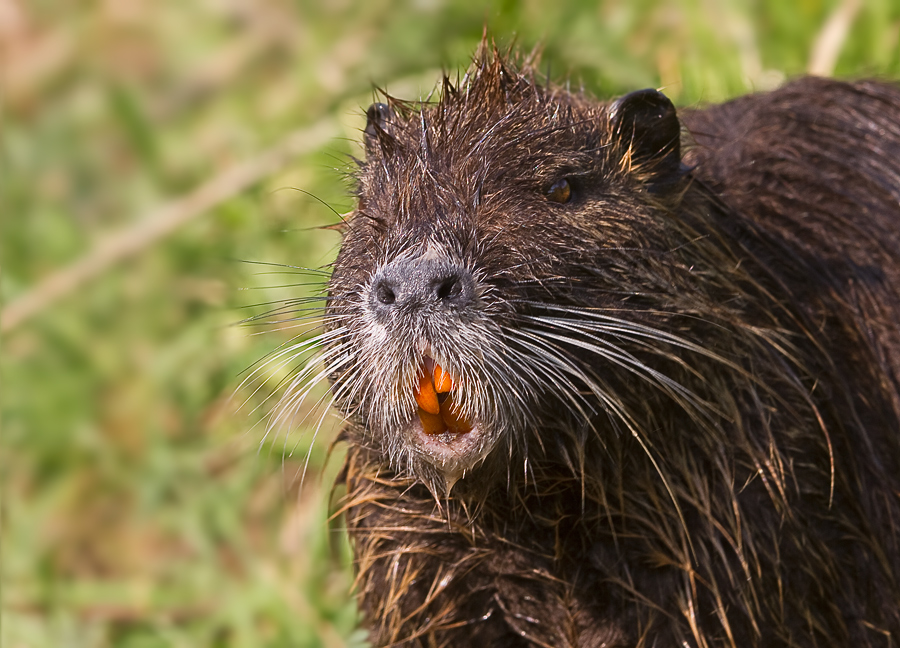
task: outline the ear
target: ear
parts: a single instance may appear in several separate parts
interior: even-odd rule
[[[393,112],[387,104],[381,103],[374,103],[366,110],[367,123],[364,132],[364,137],[367,151],[371,151],[376,144],[380,135],[386,131],[389,123],[393,116]]]
[[[653,89],[645,89],[628,94],[615,101],[609,108],[609,113],[613,131],[623,148],[631,147],[633,161],[635,165],[646,165],[650,170],[650,175],[655,181],[665,183],[677,178],[681,164],[680,143],[680,126],[674,105],[665,95]]]

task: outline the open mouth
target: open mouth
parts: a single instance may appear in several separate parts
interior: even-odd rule
[[[432,436],[453,437],[472,431],[472,423],[461,415],[454,400],[452,392],[455,382],[452,376],[430,357],[424,356],[420,376],[414,395],[418,408],[418,414],[424,434]]]
[[[409,429],[410,437],[421,457],[440,471],[445,481],[443,488],[448,495],[456,482],[485,457],[492,447],[490,440],[484,433],[479,422],[468,418],[462,413],[454,396],[459,399],[462,386],[457,379],[442,367],[431,357],[425,354],[420,367],[418,383],[414,390],[414,397],[417,404],[418,422],[413,417]]]

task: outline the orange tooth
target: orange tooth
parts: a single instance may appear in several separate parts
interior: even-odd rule
[[[421,409],[419,409],[418,413],[424,433],[431,435],[442,434],[447,431],[447,427],[443,419],[440,415],[431,414]]]
[[[471,423],[461,416],[454,403],[451,395],[440,405],[440,414],[443,422],[451,433],[460,434],[468,433],[472,428]]]
[[[440,406],[435,389],[432,383],[432,376],[426,373],[419,377],[419,385],[414,394],[415,399],[420,408],[429,414],[436,415],[440,415]]]
[[[444,371],[441,366],[436,363],[434,365],[433,382],[435,391],[440,394],[449,392],[453,386],[453,381],[449,372]]]

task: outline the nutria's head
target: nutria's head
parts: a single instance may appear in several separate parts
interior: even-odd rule
[[[325,355],[336,398],[343,410],[365,428],[370,442],[396,470],[424,481],[435,493],[446,492],[470,471],[496,464],[495,478],[509,480],[509,471],[527,475],[530,456],[543,451],[554,433],[576,440],[601,423],[617,434],[631,425],[622,392],[632,378],[652,384],[654,393],[666,392],[690,410],[692,395],[639,357],[652,339],[670,355],[672,345],[691,346],[659,326],[672,313],[692,312],[699,300],[715,301],[707,289],[686,288],[697,261],[678,252],[699,237],[690,224],[672,214],[687,185],[680,155],[680,126],[671,102],[655,90],[636,92],[610,104],[597,103],[565,89],[536,83],[529,65],[515,72],[499,56],[483,55],[457,87],[445,80],[439,102],[412,105],[389,98],[370,107],[365,132],[366,158],[358,170],[358,208],[349,220],[330,284],[329,321],[334,342]],[[705,251],[691,253],[703,262]]]

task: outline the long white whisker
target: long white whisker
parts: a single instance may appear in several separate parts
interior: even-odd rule
[[[285,366],[306,353],[316,351],[323,341],[332,342],[346,336],[346,332],[338,328],[286,348],[269,358],[259,366],[240,383],[233,393],[233,396],[258,374],[273,364],[278,358],[284,358],[271,371],[276,373]],[[245,398],[240,407],[244,407],[266,383],[266,379],[260,379],[259,385]],[[273,389],[272,393],[251,411],[251,414],[274,395],[282,384],[292,376],[288,375],[280,381]],[[285,358],[285,354],[290,354]]]
[[[277,412],[267,427],[267,431],[280,423],[284,423],[286,419],[311,391],[316,386],[341,367],[355,361],[351,355],[343,355],[336,363],[327,365],[312,378],[306,378],[312,373],[315,362],[309,363],[292,381],[278,405]],[[333,349],[332,354],[340,356],[343,349]],[[299,385],[303,385],[303,389],[298,389]],[[315,358],[318,363],[319,358]]]
[[[526,329],[538,335],[543,336],[590,351],[633,374],[649,379],[648,382],[655,385],[678,401],[679,396],[689,403],[700,412],[706,412],[710,406],[697,395],[676,381],[642,362],[629,353],[621,349],[608,341],[593,335],[586,335],[589,342],[584,339],[559,334],[539,329]],[[578,330],[567,325],[567,329]]]
[[[694,550],[683,514],[672,487],[652,451],[652,444],[639,433],[639,426],[630,413],[619,403],[612,398],[606,390],[602,389],[595,379],[570,362],[564,359],[564,350],[542,337],[547,333],[543,331],[522,331],[546,348],[560,353],[552,356],[559,368],[582,381],[603,404],[608,412],[615,414],[637,441],[650,461],[661,480],[676,510],[686,539],[694,556]]]

